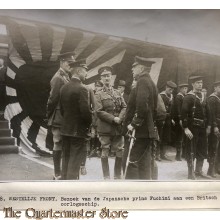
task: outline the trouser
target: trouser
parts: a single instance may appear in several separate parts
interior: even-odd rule
[[[208,174],[212,176],[216,175],[215,174],[218,170],[218,153],[219,145],[219,141],[217,137],[214,133],[213,128],[209,136],[208,141],[208,159],[209,165]]]
[[[152,174],[151,179],[153,180],[157,180],[158,178],[158,169],[156,161],[155,162],[156,156],[157,146],[158,141],[152,141],[151,150],[151,176]],[[123,172],[125,173],[126,166],[127,160],[131,159],[129,157],[128,159],[129,147],[130,143],[129,138],[125,138],[124,152],[123,155],[122,164]]]
[[[173,131],[175,135],[174,134],[175,143],[174,143],[176,150],[177,154],[176,152],[176,158],[177,160],[181,160],[182,151],[183,139],[183,130],[178,120],[175,120],[175,124],[173,128]]]
[[[193,135],[192,144],[193,157],[197,159],[198,160],[203,160],[207,158],[207,154],[208,150],[207,141],[206,128],[203,128],[194,126],[189,128],[191,131]],[[186,159],[189,160],[191,156],[191,142],[188,137],[187,139],[186,137]]]
[[[152,170],[151,165],[152,167],[151,153],[152,141],[151,139],[143,138],[137,138],[135,141],[134,145],[131,150],[129,163],[128,166],[127,170],[126,179],[144,179],[148,180],[152,179]]]
[[[74,180],[79,179],[79,174],[80,166],[84,158],[87,151],[87,140],[83,138],[79,138],[66,136],[63,136],[63,145],[62,168],[62,179],[67,180],[73,179]]]

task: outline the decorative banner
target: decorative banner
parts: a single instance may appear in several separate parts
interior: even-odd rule
[[[59,62],[57,58],[60,53],[75,51],[77,59],[86,58],[89,70],[88,75],[86,80],[86,84],[93,85],[95,81],[99,79],[97,70],[104,65],[111,65],[114,70],[113,84],[116,88],[119,80],[126,80],[126,92],[129,93],[133,78],[131,71],[135,56],[140,56],[155,61],[151,70],[150,75],[160,91],[164,89],[167,80],[172,80],[178,84],[187,82],[189,75],[194,72],[207,77],[204,84],[210,94],[212,90],[212,83],[219,77],[220,65],[220,57],[188,50],[156,44],[125,38],[114,37],[80,30],[68,27],[64,27],[36,22],[32,22],[16,19],[9,19],[5,21],[7,29],[9,41],[9,59],[6,80],[7,87],[6,89],[8,101],[8,105],[5,112],[5,117],[10,120],[13,131],[13,136],[17,138],[18,142],[26,153],[39,155],[51,154],[52,146],[52,135],[45,122],[46,116],[46,105],[50,90],[50,80],[59,68]]]

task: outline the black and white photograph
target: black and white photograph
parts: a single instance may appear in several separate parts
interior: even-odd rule
[[[74,181],[112,181],[116,182],[137,181],[206,181],[215,182],[220,180],[220,45],[220,10],[164,10],[160,9],[124,10],[42,10],[38,9],[20,10],[0,9],[0,164],[0,181],[48,181],[53,182]]]

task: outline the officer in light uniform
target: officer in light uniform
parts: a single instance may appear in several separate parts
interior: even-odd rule
[[[102,149],[101,156],[101,160],[103,172],[104,179],[109,179],[110,175],[108,159],[110,149],[110,145],[112,150],[112,151],[116,152],[115,164],[114,171],[114,179],[121,179],[122,158],[124,143],[124,138],[121,134],[121,128],[125,113],[126,109],[126,104],[124,100],[119,91],[114,89],[111,85],[111,81],[113,69],[109,66],[106,66],[99,69],[98,72],[100,74],[101,80],[103,84],[103,88],[96,92],[96,102],[97,124],[97,130]]]

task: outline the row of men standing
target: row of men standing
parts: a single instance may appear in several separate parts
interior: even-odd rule
[[[120,179],[123,160],[123,151],[126,146],[124,142],[124,137],[128,131],[132,132],[135,128],[135,142],[130,154],[126,177],[128,179],[150,179],[153,177],[148,172],[152,164],[152,147],[155,141],[158,137],[155,127],[155,120],[157,119],[158,97],[157,89],[149,74],[153,62],[148,61],[144,58],[136,57],[132,69],[134,80],[137,82],[131,92],[127,106],[120,92],[111,86],[111,77],[113,71],[111,67],[103,67],[98,70],[103,86],[96,94],[94,99],[92,91],[82,83],[85,79],[87,71],[85,60],[80,60],[76,61],[72,53],[60,54],[60,68],[51,81],[51,90],[48,105],[47,112],[49,120],[48,124],[52,129],[54,144],[53,155],[55,176],[54,174],[54,179],[78,179],[80,166],[86,156],[86,147],[88,143],[90,126],[94,117],[102,150],[101,155],[101,160],[104,179],[110,179],[110,174],[108,160],[110,148],[116,152],[114,175],[115,179]],[[201,162],[200,158],[201,154],[197,152],[200,141],[201,134],[194,131],[194,124],[190,131],[190,122],[189,118],[194,118],[195,113],[199,108],[198,106],[192,116],[189,114],[191,107],[186,99],[183,103],[183,108],[178,107],[179,111],[174,121],[180,132],[179,145],[182,144],[183,130],[191,142],[192,136],[188,131],[195,135],[193,143],[194,149],[193,154],[191,148],[187,150],[188,154],[189,179],[194,179],[194,173],[191,168],[192,163],[191,159],[196,157],[198,162],[197,170],[201,171]],[[162,148],[157,155],[159,160],[159,158],[166,159],[165,150]],[[172,123],[171,117],[167,110],[165,125]],[[168,82],[166,90],[173,89],[176,85],[172,82]],[[212,124],[210,129],[216,138],[217,131]],[[172,95],[166,92],[164,95],[169,98],[169,104]],[[166,137],[163,132],[159,132],[159,136],[163,140],[162,136]],[[193,85],[199,80],[191,78]],[[158,125],[158,130],[167,127]],[[196,114],[197,119],[206,120]],[[62,173],[60,166],[62,154]],[[208,149],[206,147],[202,147],[204,152]],[[202,171],[196,173],[202,176]],[[206,158],[205,153],[201,159]],[[211,116],[210,123],[214,120]],[[165,99],[163,99],[166,107],[167,108]],[[205,120],[203,126],[206,128]],[[214,94],[218,97],[220,94]],[[187,86],[180,86],[184,88]]]

